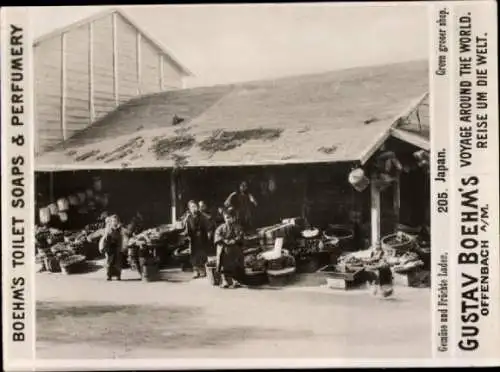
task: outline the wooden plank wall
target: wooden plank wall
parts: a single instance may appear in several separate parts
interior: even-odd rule
[[[123,17],[116,13],[108,15],[49,39],[43,41],[35,47],[35,112],[37,129],[36,152],[38,153],[70,137],[115,109],[118,104],[122,104],[139,95],[154,93],[161,91],[182,88],[182,76],[175,64]]]
[[[61,119],[62,112],[61,107],[61,37],[49,40],[37,47],[34,55],[35,87],[35,113],[37,129],[36,132],[36,146],[35,151],[38,152],[45,146],[51,146],[62,140]]]

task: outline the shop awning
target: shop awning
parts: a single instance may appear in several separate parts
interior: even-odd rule
[[[152,168],[227,166],[366,161],[400,123],[400,119],[412,111],[422,100],[428,89],[428,62],[411,62],[382,66],[358,68],[327,73],[232,85],[197,88],[140,97],[120,107],[114,112],[62,144],[36,158],[36,169],[42,171],[89,169]]]

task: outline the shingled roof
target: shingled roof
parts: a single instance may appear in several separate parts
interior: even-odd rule
[[[172,91],[137,98],[123,105],[107,116],[36,159],[38,170],[116,168],[150,168],[184,166],[216,166],[355,161],[365,162],[374,150],[413,110],[421,102],[428,90],[428,62],[410,62],[381,66],[356,68],[319,74],[298,76],[273,80]]]

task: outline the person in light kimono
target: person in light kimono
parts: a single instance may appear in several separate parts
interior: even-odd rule
[[[122,258],[123,252],[126,245],[126,235],[120,223],[120,221],[117,215],[112,215],[106,219],[106,225],[104,234],[99,243],[99,250],[106,255],[106,272],[108,281],[112,280],[112,277],[115,277],[121,281]]]
[[[243,247],[244,237],[243,230],[240,225],[236,223],[236,217],[234,211],[227,209],[224,213],[224,223],[215,230],[214,243],[217,248],[217,270],[221,275],[222,281],[221,285],[223,288],[238,287],[239,285],[238,279],[240,279],[244,273],[244,262]]]

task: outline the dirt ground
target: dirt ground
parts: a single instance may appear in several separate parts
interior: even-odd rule
[[[324,288],[306,282],[282,289],[262,288],[221,289],[210,286],[206,280],[191,281],[189,274],[172,271],[165,275],[168,280],[151,283],[139,282],[136,273],[126,270],[123,275],[124,280],[107,282],[103,271],[98,267],[90,274],[70,275],[43,273],[37,274],[37,358],[65,359],[108,358],[284,358],[425,358],[431,356],[430,342],[431,326],[429,310],[430,290],[398,287],[392,299],[382,299],[371,296],[366,290],[341,291]]]

